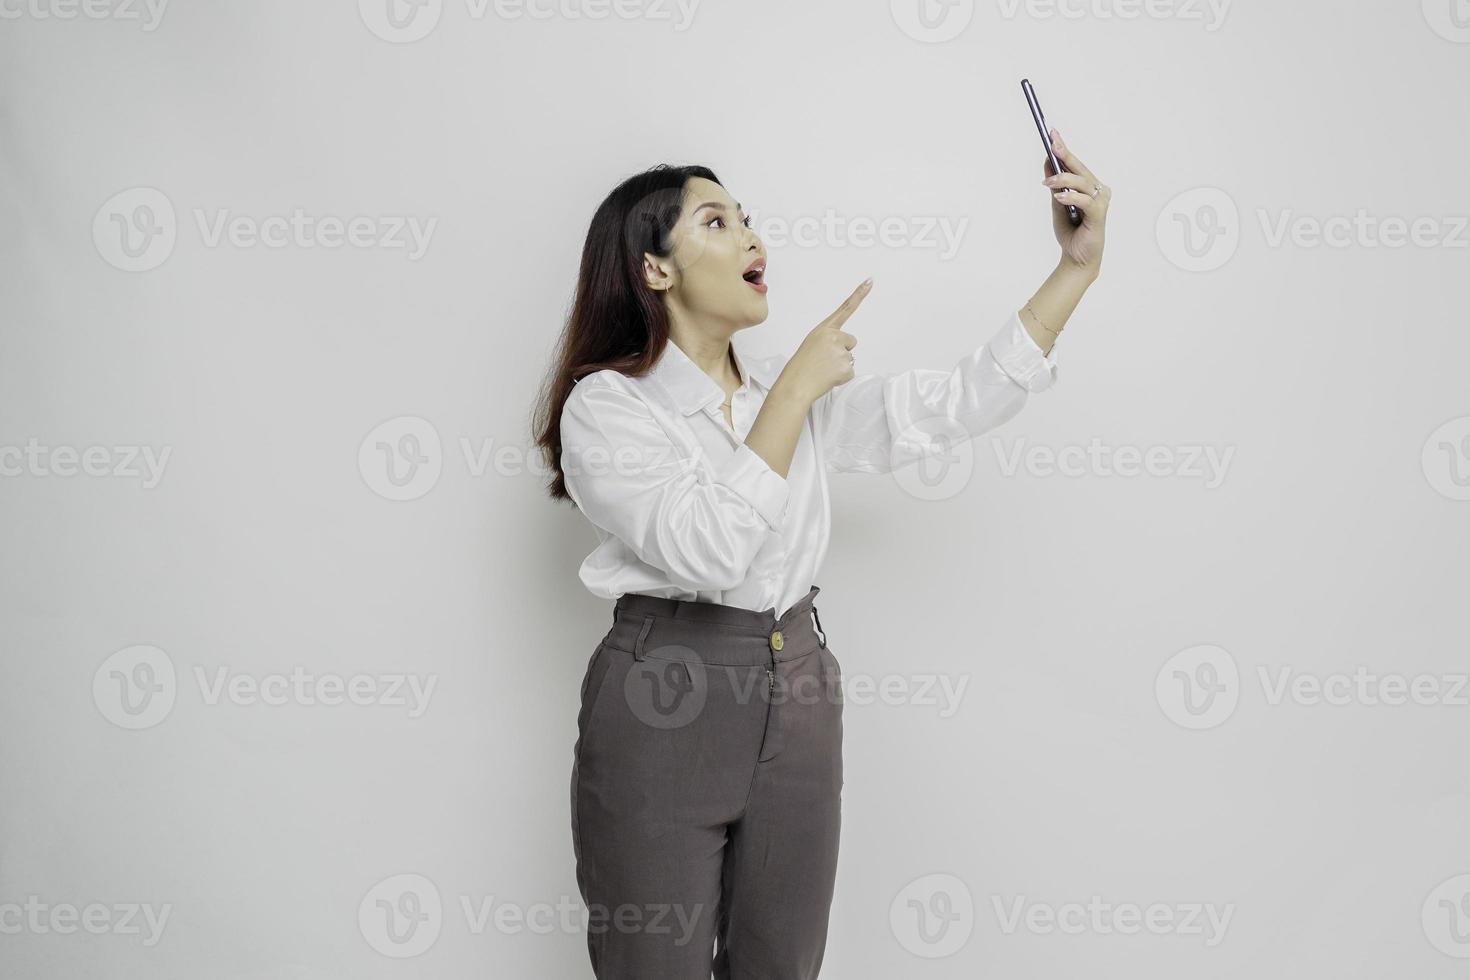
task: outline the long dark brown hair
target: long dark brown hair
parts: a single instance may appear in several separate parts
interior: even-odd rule
[[[554,478],[547,488],[552,499],[568,499],[561,461],[560,423],[563,407],[576,381],[599,370],[610,368],[631,376],[643,375],[653,366],[669,337],[669,322],[662,296],[646,284],[641,270],[644,253],[668,258],[673,248],[672,232],[682,211],[685,183],[694,176],[721,183],[709,167],[661,164],[626,179],[609,193],[594,213],[583,247],[575,298],[534,411],[533,433]]]

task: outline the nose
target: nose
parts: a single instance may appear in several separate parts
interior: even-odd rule
[[[742,223],[741,227],[745,229],[745,249],[752,250],[760,251],[762,243],[760,237],[752,226],[747,226]]]

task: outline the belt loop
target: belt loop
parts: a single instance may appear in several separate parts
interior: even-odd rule
[[[654,621],[654,616],[650,614],[645,616],[643,626],[634,644],[634,654],[636,660],[640,661],[644,660],[643,649],[644,640],[650,631]]]
[[[827,639],[820,623],[820,618],[814,604],[811,609],[815,622],[815,627],[819,635],[819,645],[824,649],[827,645]]]

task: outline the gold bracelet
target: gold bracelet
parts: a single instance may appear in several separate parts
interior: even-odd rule
[[[1059,336],[1061,330],[1052,330],[1033,309],[1028,301],[1024,309],[1030,312],[1042,329],[1048,333],[1053,335],[1054,338]]]

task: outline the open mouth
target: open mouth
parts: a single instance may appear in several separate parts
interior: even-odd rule
[[[764,264],[755,264],[742,275],[745,281],[758,291],[764,293],[767,289],[764,279]]]

